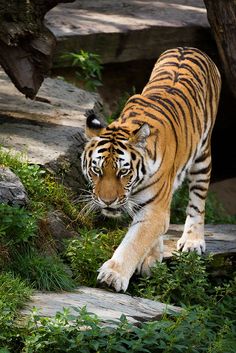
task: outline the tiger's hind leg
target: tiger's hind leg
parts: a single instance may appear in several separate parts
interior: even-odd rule
[[[146,256],[139,264],[137,267],[137,273],[143,275],[150,276],[151,274],[151,269],[156,263],[157,262],[161,262],[163,258],[163,236],[159,236],[153,247],[150,250]]]
[[[210,151],[208,148],[201,156],[196,159],[188,174],[189,186],[189,201],[187,209],[187,216],[184,228],[183,234],[177,243],[177,250],[180,250],[184,252],[195,251],[199,254],[204,253],[206,248],[204,236],[204,227],[205,205],[210,179],[211,167],[211,158]]]

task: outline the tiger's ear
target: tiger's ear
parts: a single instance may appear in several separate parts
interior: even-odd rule
[[[106,127],[104,123],[105,122],[101,122],[99,117],[96,116],[94,112],[88,112],[86,122],[86,126],[85,133],[88,138],[93,138],[91,137],[99,136],[102,132],[102,130]]]
[[[150,128],[148,124],[146,123],[144,123],[139,129],[135,131],[133,135],[130,139],[131,144],[134,144],[139,147],[145,147],[147,138],[150,134]]]

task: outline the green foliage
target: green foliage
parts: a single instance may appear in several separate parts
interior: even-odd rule
[[[229,309],[226,299],[220,305],[225,311],[224,321],[221,317],[218,304],[214,307],[210,307],[206,309],[201,307],[186,309],[178,314],[166,315],[159,321],[144,323],[139,326],[130,325],[123,315],[115,326],[107,326],[103,327],[99,319],[94,315],[88,314],[85,308],[79,310],[75,308],[77,315],[71,315],[66,309],[61,313],[57,313],[54,318],[40,318],[35,311],[28,323],[27,332],[21,337],[24,344],[23,352],[28,353],[52,353],[57,352],[80,353],[98,353],[103,352],[110,353],[123,352],[127,353],[131,352],[162,353],[234,353],[236,341],[235,330],[236,326],[235,317],[226,311]],[[236,301],[234,298],[230,304],[230,310],[236,310]]]
[[[28,211],[23,208],[15,207],[10,206],[5,204],[0,204],[0,217],[1,221],[0,230],[0,243],[9,246],[13,246],[20,243],[28,242],[31,238],[36,236],[37,228],[35,217]]]
[[[25,301],[29,298],[33,290],[29,288],[27,284],[18,277],[13,275],[13,274],[9,272],[7,273],[1,273],[0,276],[0,315],[7,314],[10,310],[15,313],[16,309],[22,306]]]
[[[0,228],[0,264],[3,269],[11,269],[15,274],[19,275],[35,288],[45,290],[69,290],[75,287],[67,266],[66,267],[57,255],[51,256],[38,253],[39,236],[41,236],[41,243],[44,239],[39,231],[39,220],[44,217],[45,213],[55,207],[63,211],[76,220],[78,209],[71,202],[67,191],[63,185],[57,183],[51,175],[47,175],[38,165],[30,165],[22,154],[18,153],[13,154],[4,150],[0,150],[0,164],[12,169],[15,174],[18,175],[27,190],[30,200],[28,208],[12,207],[4,204],[0,205],[0,217],[1,221]]]
[[[62,55],[61,59],[71,65],[77,68],[76,74],[79,80],[82,81],[87,89],[93,91],[97,89],[97,87],[102,85],[101,80],[101,73],[102,67],[99,55],[92,53],[87,52],[81,49],[79,53],[73,53],[73,52]]]
[[[26,301],[29,300],[32,290],[27,286],[25,282],[20,279],[9,272],[0,274],[0,348],[0,352],[5,353],[13,352],[17,352],[19,345],[19,328],[16,328],[15,323],[15,318],[17,314],[17,309],[21,308]]]
[[[97,271],[100,266],[107,260],[112,256],[112,254],[120,242],[124,234],[125,230],[118,230],[108,233],[104,230],[105,231],[82,229],[80,232],[80,238],[69,241],[68,246],[66,253],[66,256],[70,264],[70,266],[77,281],[81,285],[96,286]]]
[[[21,253],[17,253],[11,267],[11,270],[29,283],[34,288],[38,290],[54,291],[65,290],[71,290],[75,288],[75,284],[71,277],[71,274],[69,269],[62,261],[59,257],[55,256],[48,256],[42,255],[33,250],[28,250]]]
[[[70,202],[71,193],[51,175],[48,174],[37,165],[29,164],[24,154],[17,152],[6,151],[0,148],[0,164],[10,168],[21,180],[30,198],[30,207],[36,217],[42,217],[46,211],[54,206],[63,211],[71,218],[76,218],[79,211],[77,207]]]
[[[134,289],[132,294],[155,300],[177,304],[185,303],[185,305],[202,304],[206,303],[209,299],[208,292],[210,290],[211,286],[208,280],[208,275],[205,267],[211,262],[210,258],[201,257],[194,252],[189,253],[176,253],[171,260],[169,266],[168,266],[166,262],[156,264],[152,271],[152,276],[149,278],[141,278],[139,283],[134,285]]]

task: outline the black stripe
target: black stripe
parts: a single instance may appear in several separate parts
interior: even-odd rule
[[[119,155],[124,155],[124,151],[122,151],[122,150],[118,148],[114,148],[116,153],[121,154]]]
[[[195,195],[199,198],[203,200],[207,199],[206,198],[206,195],[204,196],[200,194],[197,192],[193,191],[194,195]]]
[[[192,185],[189,190],[191,191],[189,192],[191,192],[195,190],[202,191],[203,192],[207,192],[208,188],[202,187],[204,186],[196,185]]]
[[[147,221],[145,220],[138,220],[140,221],[136,221],[136,222],[131,224],[130,227],[130,228],[136,225],[141,223],[145,223]]]
[[[201,70],[206,76],[208,71],[206,68],[206,66],[205,64],[203,68],[203,63],[201,63],[200,59],[199,62],[196,58],[198,57],[192,58],[194,57],[187,56],[186,59],[191,62],[195,64],[200,67]],[[204,77],[205,82],[206,82],[206,78]]]
[[[200,156],[193,162],[196,164],[204,162],[209,156],[208,154],[204,154]]]
[[[194,209],[195,211],[201,214],[202,213],[197,206],[196,206],[192,204],[190,204],[189,207],[190,208]]]
[[[199,78],[197,74],[190,65],[189,65],[185,63],[184,63],[180,65],[180,68],[184,68],[190,72],[191,74],[199,84],[202,88],[203,85],[202,82]]]
[[[147,97],[157,102],[163,106],[171,115],[176,123],[179,125],[178,114],[175,107],[174,102],[167,98],[161,98],[153,96],[149,96]],[[173,109],[174,111],[174,115],[173,113],[169,106],[167,104],[169,104]],[[169,118],[166,114],[165,117],[167,117]],[[164,103],[168,103],[166,104]]]
[[[161,190],[162,189],[158,190],[158,192],[151,198],[143,203],[140,203],[139,206],[143,207],[153,202],[154,200],[155,202],[155,200],[159,195]]]
[[[97,147],[101,146],[105,144],[109,143],[109,140],[101,140],[103,141],[99,141],[97,144]]]
[[[102,148],[97,151],[98,153],[102,153],[108,151],[108,149],[106,148]]]
[[[211,163],[209,166],[199,170],[195,171],[191,171],[190,174],[191,175],[206,174],[208,174],[210,172],[211,168]]]
[[[161,177],[159,177],[151,183],[134,192],[132,192],[132,195],[135,195],[145,190],[154,185],[160,181]]]
[[[127,150],[127,148],[125,144],[119,140],[116,141],[118,146],[123,149],[126,150]]]
[[[171,93],[173,92],[175,94],[183,100],[187,107],[189,111],[190,115],[191,122],[192,124],[194,134],[195,132],[195,125],[194,121],[195,122],[193,114],[192,106],[189,101],[187,96],[179,89],[175,88],[173,88]]]

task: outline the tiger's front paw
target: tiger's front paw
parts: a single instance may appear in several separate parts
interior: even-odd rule
[[[204,237],[200,236],[197,236],[193,234],[190,234],[192,235],[187,237],[183,235],[178,241],[177,244],[177,250],[179,250],[183,252],[186,252],[195,251],[200,255],[204,253],[206,249],[206,245],[205,242]]]
[[[127,290],[129,282],[130,276],[122,267],[123,266],[114,260],[110,259],[103,264],[99,270],[99,274],[97,278],[99,282],[105,283],[109,286],[113,287],[117,292],[121,291],[121,290],[125,292]]]

